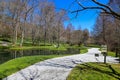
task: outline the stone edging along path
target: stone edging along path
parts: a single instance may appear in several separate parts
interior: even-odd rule
[[[98,48],[90,48],[92,49],[88,49],[88,52],[84,54],[81,54],[69,56],[62,57],[50,59],[37,63],[19,71],[11,75],[6,78],[2,79],[5,80],[66,80],[66,78],[72,69],[73,68],[78,64],[88,62],[102,62],[104,61],[104,57],[103,56],[99,50]],[[107,62],[110,63],[116,63],[117,61],[115,60],[116,58],[108,56],[107,57]],[[96,54],[96,53],[100,55],[100,56],[96,58],[94,55]]]

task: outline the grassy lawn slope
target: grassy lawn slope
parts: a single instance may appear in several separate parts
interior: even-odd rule
[[[35,63],[38,62],[48,59],[56,57],[59,57],[59,55],[49,55],[45,56],[30,56],[24,57],[13,59],[5,63],[0,65],[0,78],[3,78],[7,76],[20,70]]]
[[[120,80],[120,64],[110,64],[96,63],[88,63],[84,64],[80,64],[75,67],[71,72],[68,77],[67,80]]]

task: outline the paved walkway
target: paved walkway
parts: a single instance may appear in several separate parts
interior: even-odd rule
[[[35,64],[24,69],[23,69],[20,71],[12,75],[11,75],[4,79],[2,80],[66,80],[66,78],[72,69],[72,68],[76,66],[76,64],[80,63],[91,62],[103,62],[104,60],[104,58],[101,53],[98,49],[99,48],[91,48],[93,49],[89,49],[88,52],[89,53],[75,55],[63,57],[55,58],[46,60]],[[111,57],[107,57],[107,62],[116,62],[115,58],[116,60],[116,58]],[[100,55],[100,56],[96,58],[95,58],[94,54],[97,53]]]

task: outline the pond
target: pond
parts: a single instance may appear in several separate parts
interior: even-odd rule
[[[1,49],[0,52],[0,64],[1,64],[12,59],[18,58],[19,57],[28,56],[41,55],[60,55],[73,54],[79,54],[80,50],[78,49],[74,49],[60,50],[49,50],[45,49],[39,50],[18,50],[20,51],[13,50],[9,50]]]

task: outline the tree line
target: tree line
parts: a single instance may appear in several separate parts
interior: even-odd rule
[[[87,10],[94,10],[99,14],[97,20],[96,19],[96,24],[94,25],[93,30],[91,34],[92,34],[92,39],[94,40],[93,42],[94,44],[103,45],[107,45],[109,50],[116,50],[114,49],[119,48],[120,50],[120,0],[108,0],[108,3],[105,4],[104,2],[103,4],[104,0],[103,2],[98,0],[75,0],[74,2],[78,4],[79,8],[76,10],[71,11],[72,13],[76,13],[78,15],[79,12]],[[86,6],[87,5],[84,5],[88,3],[92,3],[90,4]],[[92,5],[93,4],[95,5]]]
[[[98,17],[96,21],[96,23],[93,29],[93,34],[94,40],[96,44],[105,44],[107,45],[109,50],[114,50],[119,47],[120,47],[120,22],[119,18],[114,17],[113,15],[101,12]],[[118,14],[120,14],[120,0],[110,0],[108,4],[108,6]]]
[[[18,41],[20,42],[19,46],[23,46],[23,44],[25,40],[29,40],[32,41],[32,45],[40,45],[40,43],[45,43],[42,45],[46,45],[46,43],[57,44],[57,46],[58,48],[61,42],[67,43],[71,45],[76,44],[81,45],[82,43],[87,44],[87,41],[89,37],[89,32],[87,29],[83,30],[82,29],[76,30],[74,30],[74,25],[73,27],[72,23],[69,23],[65,29],[64,22],[65,21],[69,20],[69,18],[65,10],[61,9],[62,10],[56,10],[56,8],[53,2],[48,0],[0,0],[0,36],[1,38],[10,39],[10,40],[13,44],[13,46],[16,46]]]

